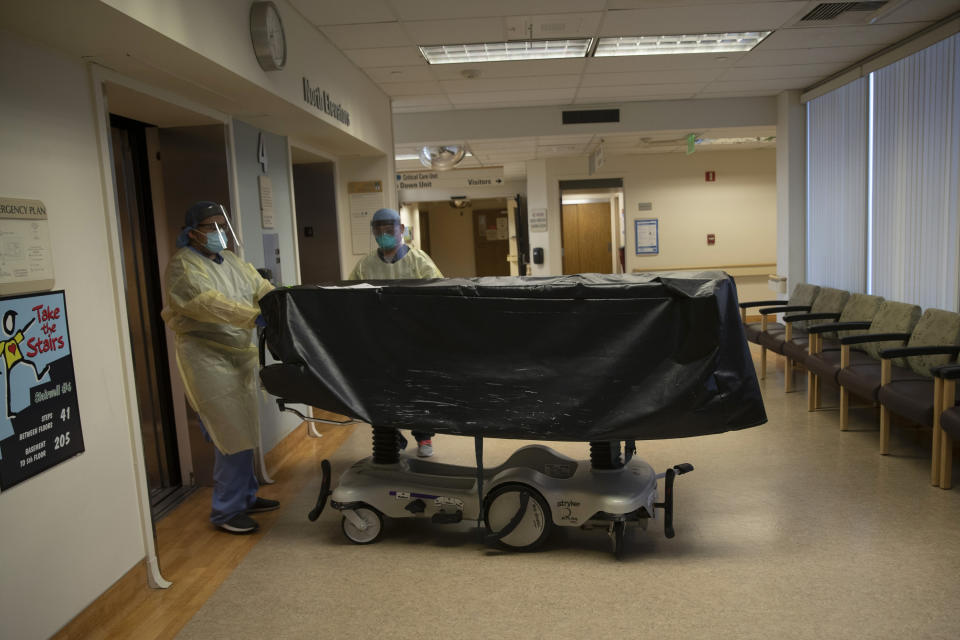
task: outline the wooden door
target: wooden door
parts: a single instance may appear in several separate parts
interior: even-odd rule
[[[610,208],[608,203],[562,205],[563,274],[588,273],[610,273],[612,265],[612,249],[610,225]]]
[[[501,276],[510,274],[510,264],[507,260],[509,252],[509,222],[507,210],[474,210],[473,218],[476,276]]]

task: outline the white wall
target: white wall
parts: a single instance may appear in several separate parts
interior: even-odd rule
[[[319,119],[382,151],[392,153],[393,137],[389,97],[284,0],[275,0],[282,19],[288,46],[287,64],[281,71],[264,72],[257,63],[249,36],[249,1],[225,0],[163,0],[102,0],[108,5],[211,61],[283,98]],[[307,78],[312,86],[321,88],[350,113],[350,126],[346,125],[304,102],[302,77]]]
[[[92,97],[86,69],[77,61],[29,43],[13,34],[0,30],[0,84],[6,88],[0,108],[0,192],[5,196],[43,200],[47,208],[55,274],[55,288],[65,290],[85,453],[0,494],[0,638],[47,638],[83,609],[144,556],[128,414],[123,386],[121,340],[128,340],[117,316],[123,309],[113,285],[110,236],[105,212]]]
[[[688,155],[681,153],[647,154],[608,157],[600,172],[589,175],[586,158],[565,158],[527,163],[529,211],[546,205],[548,212],[548,233],[531,233],[531,247],[545,246],[547,264],[542,268],[533,267],[533,275],[559,274],[562,270],[560,259],[560,210],[559,181],[592,178],[622,178],[624,182],[626,230],[626,271],[777,263],[777,210],[776,151],[766,149],[741,151],[704,151]],[[634,220],[643,218],[657,218],[659,222],[659,254],[640,256],[635,255]],[[705,182],[705,171],[716,172],[716,182]],[[652,211],[638,211],[640,202],[653,204]],[[708,247],[706,235],[715,234],[716,244]],[[753,286],[751,290],[768,297],[768,293]]]

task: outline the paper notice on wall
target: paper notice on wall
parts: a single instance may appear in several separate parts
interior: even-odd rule
[[[508,240],[508,219],[505,217],[497,217],[496,240]]]
[[[49,289],[53,287],[54,275],[51,248],[49,239],[47,214],[43,202],[35,200],[0,198],[0,295],[16,294]]]
[[[351,225],[352,254],[362,255],[371,251],[375,246],[370,226],[373,214],[384,206],[383,201],[382,183],[378,181],[370,182],[352,182],[348,184]]]
[[[261,175],[258,178],[259,195],[261,214],[262,228],[267,229],[271,229],[275,227],[274,210],[272,188],[272,182],[269,176]]]

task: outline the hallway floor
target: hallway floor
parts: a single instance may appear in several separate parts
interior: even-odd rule
[[[638,454],[659,470],[680,462],[692,462],[697,470],[677,480],[676,539],[665,539],[660,519],[647,530],[630,530],[625,560],[615,561],[605,531],[556,528],[542,551],[525,555],[486,549],[468,524],[440,526],[421,521],[388,521],[382,540],[366,547],[347,543],[340,530],[339,513],[328,508],[315,524],[305,519],[318,485],[317,460],[329,455],[336,472],[369,453],[369,431],[363,426],[318,441],[301,438],[266,494],[287,496],[283,509],[262,519],[268,530],[244,539],[199,531],[174,550],[161,548],[161,559],[175,584],[168,592],[148,592],[135,607],[119,603],[103,621],[104,636],[210,638],[408,638],[420,637],[515,638],[644,635],[707,638],[825,638],[954,638],[960,567],[960,489],[945,491],[929,486],[929,432],[894,425],[890,456],[879,456],[876,410],[854,404],[849,432],[839,432],[836,390],[825,388],[823,410],[806,412],[805,376],[797,374],[797,392],[783,393],[783,359],[773,356],[763,387],[769,423],[753,429],[707,437],[638,443]],[[437,461],[470,464],[473,454],[472,439],[437,436]],[[487,440],[485,462],[496,465],[522,442]],[[193,496],[185,526],[201,527],[205,497]],[[588,454],[583,443],[551,443],[557,450],[580,459]],[[193,592],[173,606],[164,603],[175,591]],[[333,452],[334,438],[346,440]]]

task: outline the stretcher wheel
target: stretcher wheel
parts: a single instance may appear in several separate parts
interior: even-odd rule
[[[510,549],[527,551],[535,549],[546,539],[552,526],[552,520],[549,506],[540,493],[528,486],[520,484],[506,484],[497,487],[489,493],[485,502],[485,519],[488,531],[499,545]],[[505,535],[500,536],[511,525],[515,526]]]
[[[368,507],[358,507],[351,510],[366,524],[365,528],[358,527],[351,519],[346,516],[343,517],[341,524],[344,535],[352,542],[356,544],[370,544],[379,539],[383,529],[383,522],[382,517],[378,511]]]
[[[624,542],[626,526],[626,522],[621,520],[619,521],[614,521],[612,527],[611,536],[614,556],[618,560],[622,560],[624,553]]]

